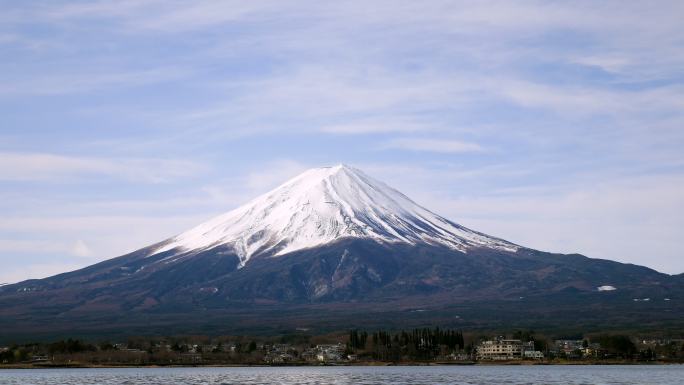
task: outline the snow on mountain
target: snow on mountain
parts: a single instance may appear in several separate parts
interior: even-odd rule
[[[605,285],[597,287],[597,290],[601,292],[602,291],[613,291],[617,290],[617,288],[611,285]]]
[[[179,254],[187,255],[191,251],[200,251],[222,245],[231,247],[240,258],[240,267],[244,266],[252,256],[263,253],[278,256],[294,251],[323,245],[345,237],[369,238],[382,243],[393,243],[398,242],[410,244],[423,243],[442,245],[463,252],[472,247],[483,247],[514,251],[520,249],[517,245],[470,230],[443,218],[420,206],[398,191],[369,177],[359,170],[345,165],[311,169],[288,181],[271,191],[242,206],[202,224],[167,241],[149,255],[174,250],[179,251],[166,259]]]

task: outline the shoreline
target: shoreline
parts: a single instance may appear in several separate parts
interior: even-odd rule
[[[514,361],[492,362],[466,362],[366,362],[318,364],[302,363],[282,364],[278,365],[268,364],[197,364],[193,365],[181,364],[176,365],[172,364],[167,365],[153,364],[139,365],[117,364],[106,364],[100,365],[76,363],[66,364],[0,364],[0,370],[21,369],[25,370],[56,369],[89,369],[142,368],[238,368],[261,367],[360,367],[383,366],[419,366],[423,367],[430,366],[438,367],[449,366],[565,366],[631,366],[642,365],[653,366],[684,365],[684,362],[655,361],[651,362],[637,361],[608,361],[604,362],[590,361],[564,362],[518,362]]]

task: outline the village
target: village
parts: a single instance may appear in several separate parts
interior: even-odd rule
[[[516,332],[508,336],[482,337],[472,340],[463,337],[462,332],[434,329],[417,329],[412,331],[367,333],[354,330],[347,336],[313,338],[300,336],[293,339],[260,340],[241,337],[228,337],[212,339],[207,337],[158,338],[159,339],[133,338],[125,343],[102,342],[97,344],[71,339],[48,343],[38,343],[0,347],[0,366],[25,365],[37,367],[64,366],[143,366],[150,365],[169,366],[230,365],[359,365],[379,363],[428,364],[558,363],[627,361],[642,362],[682,362],[684,358],[684,339],[641,339],[620,335],[603,335],[592,338],[544,340],[527,332]]]

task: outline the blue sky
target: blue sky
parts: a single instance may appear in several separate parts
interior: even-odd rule
[[[428,208],[466,226],[534,248],[642,264],[667,273],[684,273],[684,150],[684,6],[683,2],[603,1],[544,2],[476,1],[134,1],[102,2],[0,1],[0,283],[42,277],[91,264],[159,241],[240,204],[309,167],[347,162],[394,186]]]

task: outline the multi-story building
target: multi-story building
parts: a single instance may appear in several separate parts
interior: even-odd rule
[[[524,342],[520,340],[499,338],[495,340],[482,341],[478,346],[476,356],[478,360],[520,360],[524,358],[539,358],[540,354],[543,359],[543,353],[534,350],[534,341]]]

